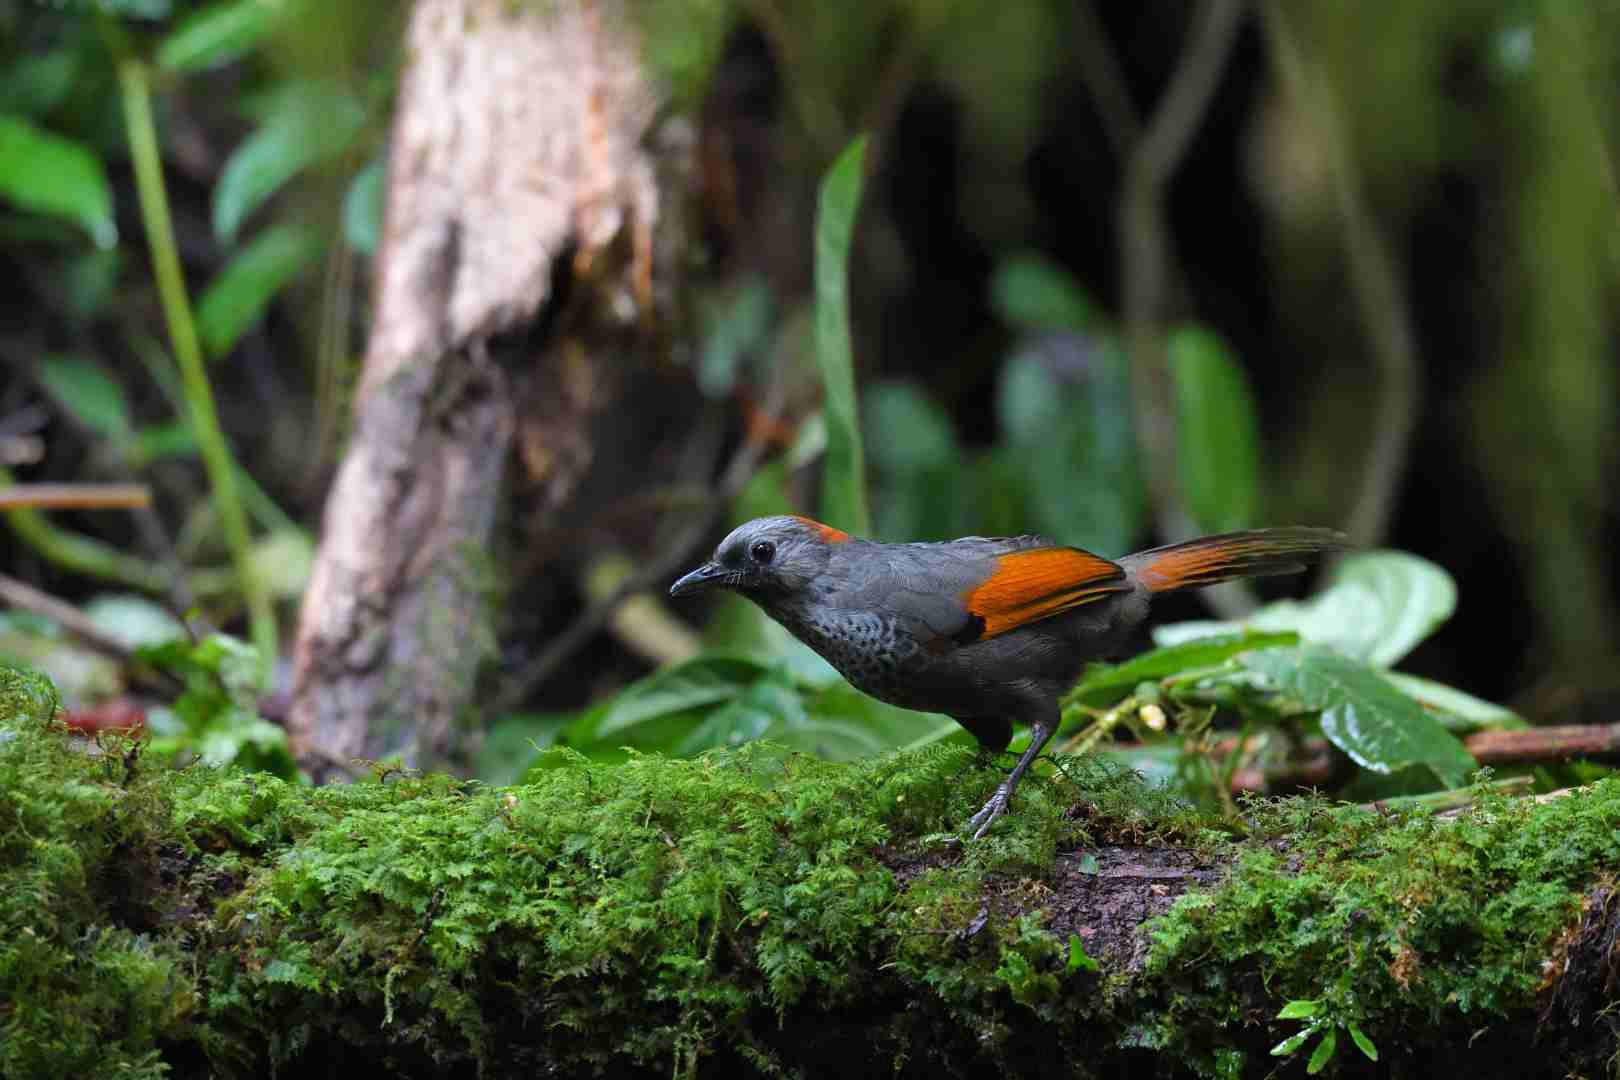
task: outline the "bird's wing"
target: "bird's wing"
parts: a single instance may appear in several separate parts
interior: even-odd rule
[[[1132,588],[1123,569],[1118,564],[1074,547],[1046,546],[1014,551],[995,557],[988,575],[961,594],[972,622],[979,631],[975,639],[989,638]]]

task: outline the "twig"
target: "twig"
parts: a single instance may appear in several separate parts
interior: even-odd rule
[[[1376,544],[1385,536],[1416,424],[1420,393],[1416,343],[1408,305],[1389,243],[1365,204],[1360,178],[1339,108],[1325,77],[1308,73],[1306,59],[1277,0],[1266,0],[1261,11],[1286,89],[1302,102],[1324,145],[1343,233],[1351,287],[1377,363],[1379,402],[1374,412],[1380,422],[1370,426],[1371,440],[1363,465],[1359,486],[1344,528],[1357,545]]]
[[[87,484],[42,483],[38,484],[14,484],[0,489],[0,510],[31,509],[143,509],[151,506],[151,490],[143,484]]]
[[[77,608],[20,580],[0,573],[0,603],[48,618],[95,650],[130,665],[147,683],[172,694],[180,692],[183,688],[179,681],[164,672],[144,667],[129,646],[103,631],[87,616]]]
[[[1600,759],[1620,757],[1620,724],[1554,726],[1477,732],[1465,738],[1465,746],[1480,764],[1517,764],[1558,762],[1576,758]]]
[[[1172,288],[1173,262],[1164,194],[1211,101],[1230,52],[1244,7],[1240,0],[1207,0],[1200,10],[1191,38],[1151,121],[1126,161],[1119,215],[1125,335],[1131,361],[1132,392],[1138,442],[1144,454],[1146,477],[1164,538],[1173,541],[1193,534],[1194,524],[1184,506],[1178,482],[1173,402],[1165,355],[1164,337]]]
[[[1079,39],[1081,52],[1079,71],[1117,158],[1124,162],[1141,137],[1141,119],[1133,102],[1118,62],[1092,0],[1080,0],[1073,7],[1073,16],[1080,25]]]

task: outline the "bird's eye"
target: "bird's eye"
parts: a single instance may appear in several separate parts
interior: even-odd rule
[[[761,565],[769,564],[775,555],[775,544],[764,540],[754,542],[750,549],[750,555],[753,561]]]

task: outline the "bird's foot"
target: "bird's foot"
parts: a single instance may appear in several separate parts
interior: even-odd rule
[[[970,819],[963,832],[971,832],[971,838],[976,840],[982,838],[996,819],[1005,815],[1009,811],[1011,792],[1009,785],[1005,782],[1000,785],[985,806]]]

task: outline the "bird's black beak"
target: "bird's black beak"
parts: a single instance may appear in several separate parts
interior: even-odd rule
[[[670,589],[670,596],[676,598],[693,595],[721,585],[728,576],[728,571],[717,563],[710,561],[689,572],[677,580]]]

